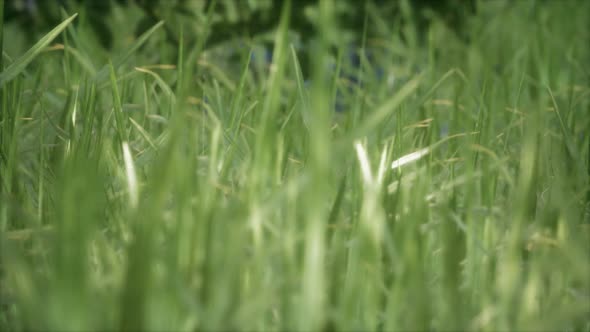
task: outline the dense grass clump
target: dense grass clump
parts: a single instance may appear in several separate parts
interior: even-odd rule
[[[368,6],[361,43],[344,43],[334,16],[337,1],[324,0],[316,7],[315,35],[306,45],[298,45],[297,31],[290,29],[290,6],[284,6],[278,26],[271,34],[233,40],[211,49],[205,42],[213,18],[184,23],[172,44],[168,22],[157,23],[138,37],[127,27],[141,20],[141,10],[114,6],[106,24],[114,31],[111,51],[105,51],[83,17],[64,13],[64,21],[32,47],[23,43],[16,26],[3,25],[4,44],[0,88],[0,330],[261,331],[373,331],[541,330],[590,331],[590,29],[590,3],[583,1],[481,1],[476,14],[466,18],[460,34],[435,17],[428,27],[419,26],[404,0],[396,20]],[[273,47],[270,65],[264,58],[269,43]],[[302,71],[301,58],[310,59],[309,68]]]

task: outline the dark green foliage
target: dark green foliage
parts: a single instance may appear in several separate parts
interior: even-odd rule
[[[103,1],[83,0],[6,0],[6,7],[4,15],[6,22],[15,21],[24,29],[31,40],[35,40],[38,34],[43,32],[58,24],[63,20],[61,9],[83,9],[86,14],[86,18],[97,38],[105,47],[109,47],[112,42],[112,33],[104,20],[110,13],[113,2],[123,3],[127,0],[107,0]]]
[[[256,36],[276,28],[281,10],[284,6],[284,0],[270,0],[270,5],[252,8],[244,1],[237,0],[228,4],[220,1],[200,0],[155,0],[7,0],[4,15],[7,21],[17,21],[32,39],[39,33],[57,25],[61,20],[61,7],[69,12],[78,11],[82,13],[100,42],[108,48],[112,45],[113,33],[107,24],[107,19],[115,5],[122,6],[136,6],[143,11],[144,17],[135,25],[136,36],[141,34],[162,19],[168,19],[169,37],[173,43],[178,43],[172,28],[178,15],[194,19],[201,13],[195,13],[193,8],[199,8],[205,13],[211,10],[222,18],[211,27],[207,45],[213,46],[240,35]],[[410,2],[411,6],[410,14],[420,22],[421,26],[426,27],[429,20],[438,15],[460,34],[463,21],[475,11],[475,1],[441,0],[420,0]],[[355,34],[359,39],[368,9],[372,7],[382,12],[390,12],[394,16],[402,14],[403,1],[391,1],[385,0],[363,1],[350,0],[338,2],[338,21],[341,27]],[[291,28],[297,31],[306,39],[314,35],[314,18],[309,16],[306,10],[317,7],[317,0],[296,0],[292,7]],[[238,16],[228,14],[228,7],[233,7]]]

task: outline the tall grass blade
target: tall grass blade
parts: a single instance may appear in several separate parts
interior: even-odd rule
[[[117,57],[113,58],[112,65],[116,70],[127,61],[156,31],[164,25],[164,21],[160,21],[155,25],[140,36],[138,38],[131,47],[127,49],[127,51]],[[109,68],[111,65],[107,64],[96,74],[95,79],[97,81],[101,81],[106,78],[109,74]]]
[[[43,37],[23,55],[17,59],[0,74],[0,87],[13,79],[22,72],[23,72],[29,63],[35,59],[43,50],[47,46],[78,16],[74,14],[57,26]]]

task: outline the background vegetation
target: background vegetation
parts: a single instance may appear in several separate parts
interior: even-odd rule
[[[107,1],[66,1],[56,2],[0,0],[6,24],[0,24],[3,40],[0,81],[0,331],[45,330],[143,330],[380,331],[539,330],[590,331],[590,44],[590,3],[583,1],[509,1],[441,2],[345,1]]]

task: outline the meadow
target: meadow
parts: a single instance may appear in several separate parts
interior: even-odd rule
[[[336,19],[337,0],[321,0],[316,9],[316,34],[311,45],[301,44],[289,21],[292,6],[284,6],[276,30],[250,38],[238,37],[209,48],[206,41],[213,18],[203,12],[200,22],[158,22],[136,37],[129,27],[142,19],[140,10],[115,5],[105,24],[114,31],[111,49],[105,49],[90,28],[84,13],[62,11],[62,22],[30,44],[15,24],[1,24],[0,108],[0,331],[590,331],[590,42],[590,1],[479,1],[476,13],[465,18],[460,34],[435,16],[426,28],[413,17],[407,1],[400,1],[400,19],[389,18],[376,7],[367,11],[359,43],[346,43]]]

